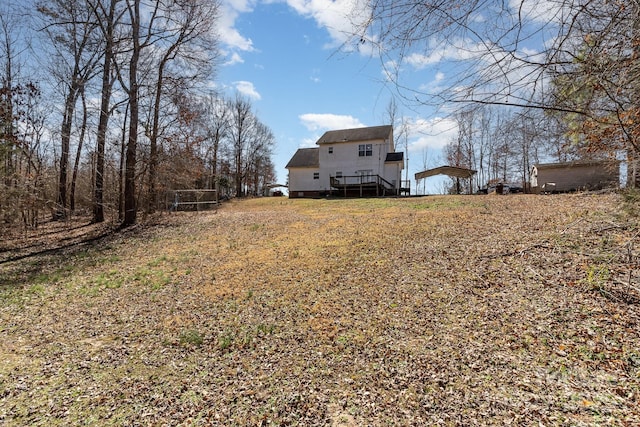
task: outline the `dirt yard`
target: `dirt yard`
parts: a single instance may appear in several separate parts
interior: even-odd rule
[[[146,224],[120,232],[107,226],[72,223],[6,238],[0,244],[0,426],[322,425],[329,426],[395,425],[639,426],[640,420],[640,229],[637,214],[618,194],[539,196],[450,196],[396,199],[326,200],[257,199],[227,203],[216,212],[163,214]]]

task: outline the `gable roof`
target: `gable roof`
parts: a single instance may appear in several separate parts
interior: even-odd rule
[[[385,140],[389,138],[392,131],[392,125],[384,125],[382,126],[367,127],[348,129],[327,131],[320,137],[316,143],[318,145],[322,144],[359,141],[375,140],[380,139]]]
[[[296,167],[305,168],[319,167],[319,148],[304,148],[302,149],[298,149],[286,166],[285,168],[294,168]]]

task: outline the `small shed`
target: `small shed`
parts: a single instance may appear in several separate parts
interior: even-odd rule
[[[580,161],[542,164],[533,165],[531,173],[531,185],[532,191],[536,193],[551,192],[568,192],[584,190],[597,190],[605,188],[617,187],[619,185],[620,169],[620,162],[616,160],[595,160],[593,161]]]

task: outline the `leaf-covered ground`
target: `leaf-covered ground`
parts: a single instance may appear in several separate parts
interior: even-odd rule
[[[0,425],[326,425],[331,426],[390,425],[640,425],[640,228],[618,195],[523,196],[454,196],[398,199],[320,200],[256,199],[229,203],[214,213],[181,213],[162,216],[154,223],[89,242],[24,256],[25,236],[18,243],[5,241],[0,264]]]

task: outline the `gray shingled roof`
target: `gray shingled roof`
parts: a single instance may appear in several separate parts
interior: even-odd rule
[[[309,168],[314,167],[319,168],[319,148],[304,148],[302,149],[298,149],[286,166],[286,168],[303,167],[307,167]]]
[[[345,142],[362,141],[382,139],[383,140],[388,139],[392,131],[392,125],[385,125],[383,126],[365,127],[359,128],[327,131],[319,138],[316,144],[321,144]]]

